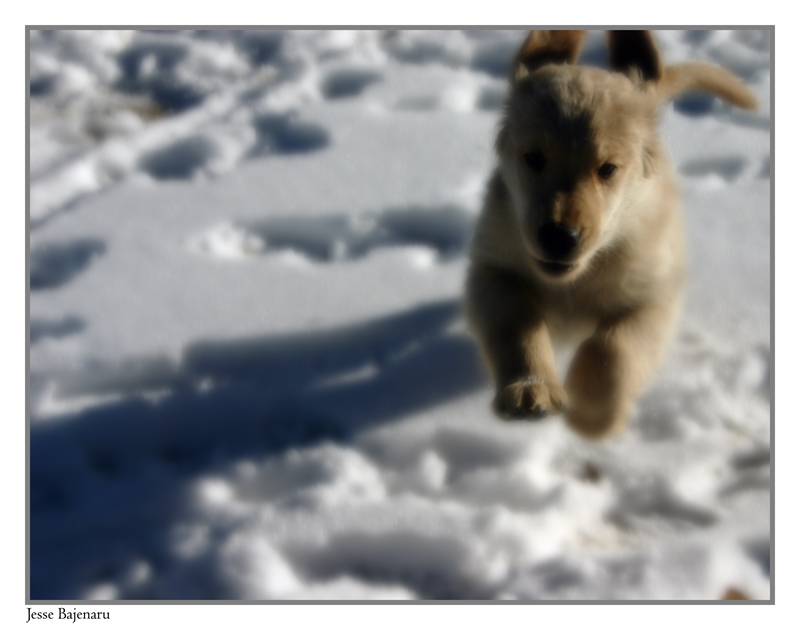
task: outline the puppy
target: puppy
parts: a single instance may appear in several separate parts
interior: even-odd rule
[[[727,70],[700,63],[686,63],[665,67],[649,31],[612,31],[607,34],[610,70],[575,65],[586,31],[532,31],[516,56],[496,144],[498,165],[490,181],[472,245],[466,288],[466,310],[469,327],[478,341],[496,387],[493,409],[502,418],[535,418],[562,411],[569,426],[584,437],[600,439],[624,430],[633,405],[658,363],[679,312],[685,276],[684,234],[677,181],[658,134],[659,106],[667,100],[687,90],[706,90],[739,107],[756,110],[757,99]],[[552,338],[571,338],[579,344],[562,387],[554,363]]]

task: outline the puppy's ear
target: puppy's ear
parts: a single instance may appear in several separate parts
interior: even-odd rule
[[[630,75],[632,71],[646,81],[656,85],[658,98],[664,101],[690,90],[701,90],[710,92],[728,102],[744,109],[758,110],[758,102],[754,95],[729,71],[709,64],[695,62],[678,64],[664,68],[651,31],[609,31],[607,34],[610,68]]]
[[[512,68],[512,80],[522,78],[542,66],[549,63],[575,63],[578,59],[583,41],[587,32],[583,30],[540,30],[538,31],[531,31],[517,55]]]
[[[646,81],[657,81],[662,77],[663,69],[660,55],[651,32],[643,30],[619,30],[606,32],[609,56],[609,65],[612,70],[628,74],[634,71]]]
[[[665,69],[663,79],[658,86],[658,93],[661,100],[667,100],[689,90],[700,90],[707,91],[732,104],[744,109],[754,111],[758,110],[758,102],[755,96],[730,72],[722,68],[699,62],[672,65]]]

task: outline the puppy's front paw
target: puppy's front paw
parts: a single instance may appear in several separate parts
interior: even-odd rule
[[[516,381],[498,391],[493,402],[493,409],[498,416],[505,419],[539,419],[551,414],[557,413],[566,408],[568,400],[566,392],[562,386],[556,382],[547,382],[530,378]]]
[[[585,341],[576,354],[570,367],[565,385],[570,393],[571,407],[565,415],[565,421],[574,431],[586,438],[597,440],[613,437],[618,434],[627,426],[630,409],[634,399],[633,377],[636,373],[635,364],[619,347],[606,342],[606,337],[599,335]]]
[[[583,405],[567,410],[564,417],[567,424],[571,429],[585,438],[592,440],[599,440],[611,438],[617,436],[628,426],[628,410],[615,410],[603,407],[594,408]]]

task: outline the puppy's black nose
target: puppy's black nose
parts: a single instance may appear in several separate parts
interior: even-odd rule
[[[538,239],[544,253],[553,261],[558,261],[569,257],[569,256],[580,240],[581,230],[577,228],[562,224],[556,223],[546,223],[541,226],[538,231]]]

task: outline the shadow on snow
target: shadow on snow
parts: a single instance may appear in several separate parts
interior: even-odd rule
[[[103,580],[119,558],[147,557],[155,567],[167,564],[170,528],[187,507],[187,487],[193,479],[239,457],[263,457],[325,441],[348,441],[361,431],[458,397],[484,385],[485,379],[473,343],[455,328],[460,312],[458,302],[453,300],[425,305],[408,311],[333,330],[285,336],[271,336],[223,342],[200,342],[188,348],[177,367],[161,359],[59,380],[56,394],[64,398],[109,394],[115,401],[53,420],[36,422],[30,429],[30,557],[31,599],[75,598],[87,584]],[[162,392],[149,398],[142,393]]]

